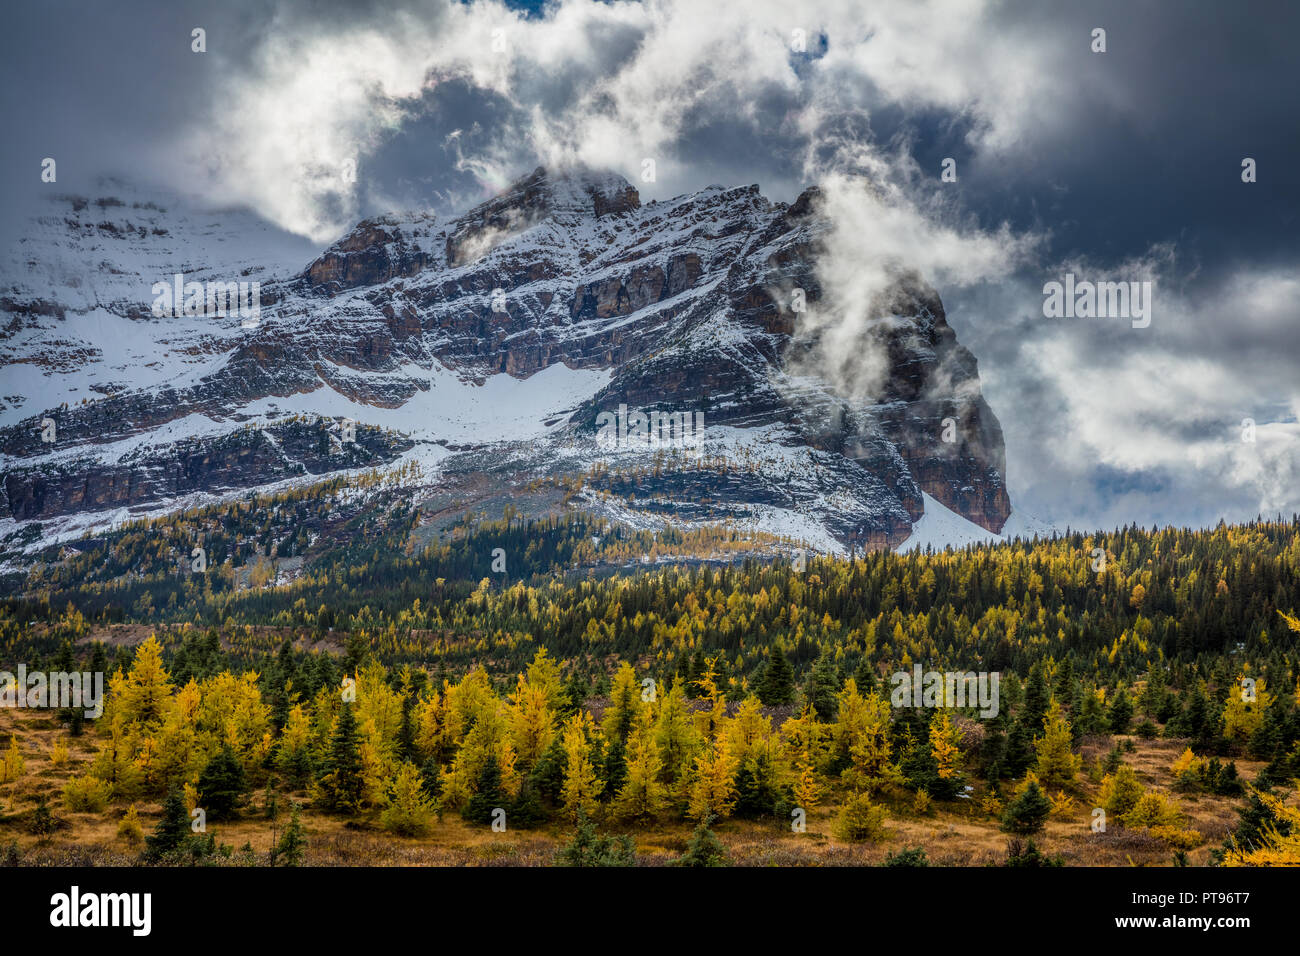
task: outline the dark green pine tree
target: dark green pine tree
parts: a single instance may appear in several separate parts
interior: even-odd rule
[[[494,809],[506,807],[506,797],[502,793],[500,767],[496,759],[489,758],[484,763],[477,777],[474,794],[469,799],[462,810],[462,817],[469,822],[485,825],[491,825]]]
[[[31,822],[29,826],[30,832],[42,840],[47,839],[56,830],[56,822],[49,808],[45,795],[41,794],[38,799],[38,804],[33,813]]]
[[[783,650],[778,647],[772,651],[768,665],[763,676],[762,684],[757,689],[757,695],[764,706],[779,706],[791,703],[794,695],[794,675],[793,670]]]
[[[359,810],[363,792],[362,766],[359,748],[357,724],[350,705],[344,703],[333,735],[323,775],[319,783],[324,807],[329,811],[353,814]]]
[[[164,800],[161,817],[152,835],[146,837],[146,856],[153,860],[157,860],[182,848],[188,841],[190,834],[190,820],[180,790],[173,788]]]
[[[1036,781],[1031,781],[1024,792],[1007,806],[1002,819],[1003,829],[1016,834],[1032,834],[1042,829],[1051,809],[1050,802]]]
[[[403,700],[402,720],[399,729],[396,742],[396,751],[399,758],[404,761],[415,759],[415,735],[412,714],[414,699],[409,697]]]
[[[636,865],[635,844],[628,834],[613,837],[598,834],[595,826],[587,817],[584,811],[580,810],[573,839],[556,853],[555,862],[556,866],[573,867],[623,867]]]
[[[1033,737],[1042,734],[1042,721],[1050,705],[1050,694],[1040,662],[1032,666],[1024,688],[1024,700],[1019,717]]]
[[[1056,698],[1063,702],[1072,701],[1074,694],[1074,670],[1072,658],[1066,657],[1060,664],[1056,672],[1053,691]]]
[[[1014,779],[1019,777],[1036,761],[1036,753],[1033,746],[1033,735],[1031,730],[1023,719],[1017,719],[1013,724],[1007,736],[1001,764],[1003,776]]]
[[[603,799],[610,800],[623,786],[627,778],[626,746],[622,739],[614,739],[606,745],[602,769],[602,776],[605,782],[602,792]]]
[[[710,828],[714,818],[710,815],[701,821],[696,827],[684,853],[675,863],[679,866],[698,868],[711,867],[725,867],[731,864],[725,848]]]
[[[1133,715],[1133,708],[1132,701],[1125,688],[1121,687],[1117,691],[1108,711],[1109,728],[1112,734],[1124,734],[1128,732]]]
[[[345,665],[346,673],[355,675],[368,658],[371,652],[370,643],[367,637],[363,635],[360,629],[355,629],[350,632],[345,644]]]
[[[1261,843],[1261,838],[1266,829],[1271,826],[1282,836],[1288,836],[1292,830],[1290,822],[1280,817],[1261,800],[1257,792],[1252,792],[1242,807],[1237,810],[1239,822],[1223,845],[1224,849],[1239,848],[1249,850],[1257,848]]]
[[[271,866],[297,867],[302,865],[307,845],[304,828],[301,822],[299,803],[293,802],[291,821],[272,851],[271,856]]]
[[[840,687],[837,673],[832,658],[824,652],[819,658],[810,672],[803,690],[805,702],[811,706],[820,720],[828,723],[834,721],[838,711],[838,701],[837,697]]]
[[[744,819],[760,819],[774,817],[782,819],[788,816],[788,809],[793,808],[793,796],[788,786],[783,790],[774,783],[776,775],[771,756],[765,752],[760,752],[751,760],[746,760],[737,773],[736,780],[737,797],[733,812],[735,816]]]
[[[859,660],[853,675],[859,693],[865,696],[875,692],[878,684],[878,676],[874,667],[868,656],[864,654]]]
[[[224,820],[233,818],[244,801],[248,787],[242,764],[229,746],[225,745],[208,763],[201,773],[197,785],[201,800],[201,805],[208,817],[215,820]]]

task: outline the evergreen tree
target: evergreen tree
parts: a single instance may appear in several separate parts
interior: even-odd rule
[[[188,842],[191,832],[191,821],[180,790],[173,788],[164,800],[161,817],[152,835],[146,837],[146,856],[156,861],[183,848]]]
[[[469,822],[485,825],[491,824],[496,808],[505,809],[506,799],[501,786],[501,772],[499,762],[490,756],[483,763],[476,780],[473,794],[461,810],[462,817]]]
[[[1029,784],[1021,794],[1007,806],[1002,819],[1003,829],[1018,834],[1032,834],[1042,829],[1051,809],[1051,804],[1036,781],[1031,780]]]
[[[1127,734],[1133,715],[1133,708],[1131,699],[1126,689],[1122,687],[1117,690],[1108,712],[1109,730],[1114,734]]]
[[[48,806],[46,798],[43,794],[38,797],[38,803],[33,813],[31,822],[29,826],[30,832],[43,841],[53,834],[56,827],[56,822]]]
[[[1047,712],[1051,697],[1041,663],[1035,663],[1031,668],[1024,689],[1024,699],[1020,719],[1029,730],[1032,736],[1036,736],[1041,729],[1043,719]]]
[[[794,675],[793,670],[784,652],[778,647],[773,649],[761,685],[756,690],[760,701],[766,706],[781,706],[792,702],[794,693]]]
[[[329,811],[350,814],[358,812],[361,806],[364,784],[357,726],[352,706],[345,703],[341,708],[331,740],[322,776],[318,783],[323,805]]]
[[[556,855],[556,865],[570,867],[634,866],[636,862],[635,845],[631,837],[625,834],[615,838],[597,834],[596,828],[584,811],[579,810],[574,837]]]
[[[859,660],[853,675],[853,679],[860,693],[867,695],[874,695],[878,685],[878,677],[875,669],[868,655],[864,654]]]
[[[724,847],[710,828],[713,818],[706,816],[697,824],[685,852],[676,860],[676,865],[688,867],[724,867],[730,865],[729,857]]]
[[[833,659],[829,654],[823,653],[812,668],[806,681],[803,691],[805,701],[823,722],[833,722],[836,716],[838,705],[839,682]]]
[[[208,763],[200,774],[197,786],[206,815],[213,820],[223,820],[233,818],[245,799],[248,787],[242,764],[228,745],[224,745],[221,749]]]
[[[295,801],[292,806],[291,821],[273,849],[271,856],[271,866],[300,867],[304,861],[307,844],[304,827],[301,822],[300,807]]]

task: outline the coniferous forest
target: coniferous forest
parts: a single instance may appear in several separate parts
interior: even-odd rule
[[[1300,863],[1300,619],[1300,522],[1262,521],[1201,531],[1133,528],[937,553],[878,552],[805,560],[781,551],[786,543],[718,530],[653,534],[578,516],[474,518],[429,530],[397,487],[383,509],[350,512],[337,482],[128,525],[107,536],[50,548],[29,572],[6,579],[0,626],[4,670],[103,673],[104,712],[1,708],[0,843],[6,861],[282,866],[360,862],[562,865],[1264,865]],[[944,686],[924,697],[896,693],[900,674],[999,675],[995,710]]]

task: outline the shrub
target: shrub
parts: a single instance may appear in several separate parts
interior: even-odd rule
[[[697,825],[685,852],[676,862],[678,866],[699,867],[724,867],[731,863],[724,847],[708,826],[714,818],[709,815]]]
[[[1109,774],[1103,779],[1100,794],[1100,802],[1109,814],[1121,816],[1129,811],[1143,796],[1144,790],[1137,780],[1135,771],[1129,765],[1121,764],[1113,774]]]
[[[1149,828],[1148,833],[1178,850],[1183,851],[1197,847],[1203,842],[1203,836],[1199,831],[1192,829],[1184,829],[1170,825],[1157,825]]]
[[[1181,823],[1182,815],[1178,808],[1170,803],[1158,793],[1146,793],[1125,813],[1121,817],[1121,822],[1124,826],[1132,828],[1148,828],[1160,826],[1176,827]]]
[[[56,827],[56,822],[48,806],[46,799],[42,794],[34,811],[29,828],[32,833],[43,840],[49,837],[54,831]]]
[[[588,867],[635,866],[635,844],[627,834],[614,838],[597,834],[595,825],[588,818],[584,810],[579,809],[576,829],[572,840],[557,852],[555,863],[559,866]]]
[[[1031,838],[1026,845],[1022,845],[1019,839],[1009,841],[1007,849],[1007,856],[1004,866],[1009,867],[1060,867],[1064,865],[1064,859],[1059,854],[1055,857],[1042,853]]]
[[[866,794],[855,794],[849,798],[836,820],[835,833],[839,838],[849,842],[877,841],[884,837],[884,808],[872,803]]]
[[[897,853],[890,852],[882,865],[888,867],[928,867],[929,863],[925,850],[920,847],[903,849]]]
[[[111,788],[109,784],[91,775],[86,775],[79,778],[68,779],[63,789],[63,798],[65,806],[70,812],[84,812],[99,813],[105,809],[111,796]]]
[[[117,831],[118,837],[123,839],[129,844],[133,846],[139,845],[143,840],[143,832],[135,805],[132,803],[120,822]]]

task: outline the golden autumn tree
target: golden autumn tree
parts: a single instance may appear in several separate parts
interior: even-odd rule
[[[11,733],[9,746],[0,762],[0,783],[8,783],[16,781],[23,775],[25,768],[25,761],[16,736]]]
[[[558,666],[548,655],[545,648],[541,648],[536,653],[525,674],[518,675],[515,692],[510,699],[512,740],[520,769],[524,771],[530,769],[552,744],[556,735],[555,726],[558,710],[563,704],[564,694]]]
[[[472,726],[448,767],[444,767],[440,775],[443,805],[461,808],[475,792],[488,761],[496,762],[499,778],[499,785],[504,794],[514,797],[518,792],[521,778],[515,765],[517,758],[511,740],[506,706],[500,704],[492,709],[483,712]]]
[[[162,723],[151,740],[146,759],[141,761],[147,788],[156,793],[164,793],[173,785],[178,786],[186,782],[195,783],[205,764],[205,758],[209,748],[200,746],[197,728],[199,708],[202,694],[197,682],[192,679],[168,700]]]
[[[364,801],[371,806],[381,806],[385,801],[385,793],[397,769],[396,743],[402,721],[403,703],[401,695],[388,684],[386,668],[373,659],[362,666],[357,675],[355,711],[360,736],[359,747],[361,758]]]
[[[1273,700],[1273,696],[1266,691],[1263,680],[1256,680],[1252,683],[1247,683],[1245,678],[1241,678],[1229,693],[1225,701],[1223,715],[1225,737],[1242,742],[1249,740],[1262,723],[1265,712]]]
[[[798,807],[808,811],[815,807],[820,801],[822,789],[818,782],[810,753],[806,749],[798,755],[795,764],[796,777],[793,789],[794,798]]]
[[[695,755],[702,742],[691,718],[682,683],[678,680],[659,701],[654,736],[663,764],[662,777],[670,799],[680,804],[687,800],[689,783]]]
[[[435,809],[435,803],[424,790],[423,778],[413,763],[406,761],[399,765],[384,797],[381,824],[386,830],[409,836],[422,834],[428,830],[430,818]]]
[[[648,709],[643,709],[636,717],[628,740],[627,755],[627,777],[611,806],[611,811],[616,818],[632,821],[652,820],[660,816],[667,806],[668,798],[666,787],[660,778],[663,764],[655,738],[653,716]]]
[[[590,715],[585,711],[580,711],[565,722],[562,742],[565,758],[563,781],[561,792],[563,809],[568,817],[576,822],[581,812],[589,816],[593,815],[597,806],[597,797],[603,787],[603,781],[599,780],[594,768],[592,738],[596,731]]]
[[[123,721],[123,730],[129,734],[138,730],[151,728],[161,722],[166,703],[172,692],[172,684],[162,661],[162,648],[156,637],[152,634],[138,648],[130,670],[126,675],[116,674],[110,680],[110,697],[113,701],[113,716]]]
[[[735,781],[739,763],[735,756],[729,752],[724,739],[720,735],[718,740],[704,747],[696,757],[695,772],[688,809],[689,814],[696,819],[703,819],[711,815],[721,819],[728,817],[733,809],[737,795]]]
[[[1255,791],[1259,799],[1274,814],[1274,819],[1265,824],[1255,844],[1249,847],[1238,846],[1234,840],[1230,849],[1225,853],[1222,865],[1230,867],[1251,866],[1300,866],[1300,808],[1288,806],[1273,794]]]
[[[946,711],[942,711],[930,722],[929,737],[931,752],[937,766],[937,775],[941,780],[954,781],[960,777],[960,753],[959,744],[960,736]]]
[[[1033,744],[1037,755],[1036,772],[1043,786],[1063,786],[1072,783],[1080,767],[1082,758],[1072,753],[1072,738],[1070,726],[1062,712],[1059,702],[1054,700],[1043,719],[1044,735]]]
[[[892,746],[890,738],[891,717],[888,702],[874,695],[861,696],[853,678],[849,678],[839,695],[836,721],[831,730],[831,736],[837,756],[849,764],[842,772],[843,780],[855,789],[870,795],[902,779],[892,759]]]

